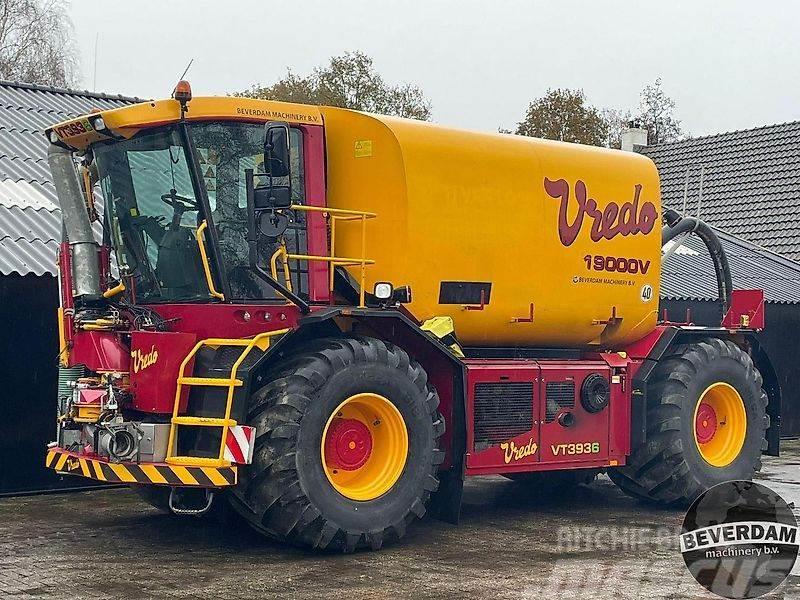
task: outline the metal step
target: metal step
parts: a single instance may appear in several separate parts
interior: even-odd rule
[[[231,419],[191,416],[180,416],[171,418],[171,422],[173,425],[196,426],[221,427],[233,427],[237,426],[237,422]]]
[[[177,381],[180,385],[199,386],[235,387],[242,386],[243,384],[242,380],[237,379],[221,378],[191,377],[179,377]]]

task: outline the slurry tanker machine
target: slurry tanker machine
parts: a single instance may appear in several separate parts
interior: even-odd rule
[[[762,292],[732,289],[727,260],[715,235],[703,222],[661,209],[657,170],[648,158],[632,153],[516,136],[460,131],[422,122],[339,109],[233,97],[192,98],[190,86],[181,80],[171,98],[93,113],[48,128],[49,162],[61,207],[64,235],[58,258],[61,296],[57,440],[48,447],[46,465],[59,472],[134,486],[154,504],[180,514],[201,514],[225,502],[263,534],[307,547],[350,551],[395,541],[427,511],[457,522],[464,478],[491,473],[538,485],[575,485],[604,470],[627,494],[664,504],[687,503],[716,482],[753,477],[763,451],[777,452],[778,388],[771,365],[753,335],[765,323]],[[704,239],[716,270],[723,318],[718,328],[671,321],[658,308],[662,245],[690,232]]]

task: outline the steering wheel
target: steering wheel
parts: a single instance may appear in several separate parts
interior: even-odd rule
[[[177,190],[173,188],[169,193],[161,196],[161,200],[174,209],[181,212],[192,211],[196,211],[200,209],[197,202],[194,198],[188,198],[177,194]]]

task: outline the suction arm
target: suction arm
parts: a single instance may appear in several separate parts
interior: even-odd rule
[[[696,234],[704,243],[708,250],[715,268],[719,298],[722,304],[723,314],[726,314],[730,306],[732,287],[731,273],[727,257],[718,237],[710,226],[703,221],[694,217],[683,217],[673,209],[665,209],[663,214],[666,224],[662,230],[662,246],[682,234]]]

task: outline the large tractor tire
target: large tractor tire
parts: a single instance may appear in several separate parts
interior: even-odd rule
[[[383,544],[402,538],[411,522],[424,516],[430,495],[438,486],[437,472],[445,454],[437,447],[445,423],[438,411],[439,399],[422,367],[396,346],[369,337],[322,339],[303,347],[268,377],[269,382],[251,397],[248,423],[256,428],[256,442],[253,463],[241,471],[240,480],[230,496],[232,505],[254,529],[270,537],[306,547],[350,552],[362,548],[379,549]]]
[[[647,389],[647,423],[646,440],[640,447],[634,448],[625,466],[607,471],[610,477],[624,492],[635,497],[669,505],[687,505],[705,490],[721,482],[732,480],[750,480],[761,467],[761,452],[766,446],[765,433],[770,421],[766,411],[768,399],[762,388],[762,378],[749,355],[732,341],[715,338],[706,338],[674,347],[659,363],[652,374]]]

